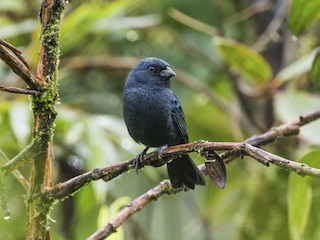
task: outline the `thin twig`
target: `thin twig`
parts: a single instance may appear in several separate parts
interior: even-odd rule
[[[2,45],[11,50],[18,58],[24,65],[26,68],[30,70],[30,68],[27,62],[22,56],[22,54],[20,50],[19,50],[9,43],[0,38],[0,45]]]
[[[24,188],[26,190],[28,189],[29,185],[29,183],[25,177],[16,169],[12,172],[13,174],[18,180]],[[5,153],[0,149],[0,156],[1,164],[3,164],[9,162],[9,160]],[[0,169],[1,175],[2,173]]]
[[[262,33],[254,44],[252,48],[259,52],[265,51],[264,50],[267,46],[274,38],[275,34],[277,34],[278,31],[282,25],[284,21],[286,16],[287,16],[288,8],[289,1],[285,0],[281,4],[274,17],[268,26],[263,33]]]
[[[4,164],[0,167],[0,172],[1,170],[4,175],[10,174],[9,173],[18,168],[22,166],[33,159],[37,154],[39,154],[37,145],[36,144],[34,140],[30,145],[27,146],[13,158],[9,161]]]
[[[109,181],[112,179],[134,167],[132,164],[132,160],[116,163],[109,166],[100,168],[96,168],[91,171],[77,176],[66,181],[62,183],[58,183],[55,187],[47,192],[47,194],[56,199],[63,199],[67,197],[92,181],[102,179],[105,181]]]
[[[24,89],[15,87],[11,87],[3,86],[0,85],[0,91],[8,92],[12,93],[23,94],[32,95],[36,95],[40,93],[40,92],[36,90]]]
[[[245,20],[251,17],[255,14],[266,11],[272,9],[273,5],[270,1],[266,0],[267,1],[262,1],[256,2],[252,4],[246,8],[226,18],[225,23],[227,25],[233,25]]]
[[[268,152],[261,149],[248,144],[244,144],[243,149],[245,153],[245,155],[249,156],[253,158],[267,166],[271,163],[278,166],[290,171],[296,172],[298,174],[302,176],[305,176],[320,177],[320,169],[315,168],[311,167],[306,164],[293,161],[284,158]]]
[[[3,40],[4,39],[0,39],[0,57],[16,74],[22,78],[29,87],[33,90],[39,90],[43,89],[37,78],[31,71],[27,63],[20,53],[22,53],[21,52],[11,45]]]
[[[8,207],[8,197],[6,187],[4,181],[2,172],[0,170],[0,205],[3,212],[4,219],[8,219],[10,216],[10,211]]]
[[[170,17],[183,24],[196,30],[207,34],[211,36],[215,36],[218,32],[218,30],[214,27],[210,25],[193,18],[188,15],[181,12],[174,8],[170,8],[168,13]]]
[[[273,127],[268,131],[260,135],[250,137],[243,142],[247,143],[253,146],[259,147],[267,144],[276,140],[277,139],[288,136],[294,135],[298,135],[300,130],[300,127],[305,125],[320,118],[320,109],[318,109],[304,115],[300,115],[299,119],[292,121],[293,122],[283,124],[277,127]],[[238,154],[240,153],[229,152],[225,152],[227,153],[223,153],[223,157],[226,163],[230,162],[240,155]]]
[[[175,190],[172,190],[171,185],[169,180],[163,180],[160,184],[153,188],[148,191],[131,202],[125,207],[121,210],[119,214],[109,223],[101,228],[93,234],[86,239],[90,240],[94,240],[103,239],[115,232],[118,227],[122,225],[125,221],[135,213],[141,210],[145,206],[152,201],[156,200],[161,196],[165,194],[171,194],[175,193]]]

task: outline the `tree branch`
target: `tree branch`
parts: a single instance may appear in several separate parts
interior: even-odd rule
[[[141,210],[145,206],[152,201],[156,200],[161,196],[165,194],[172,194],[176,192],[173,188],[172,190],[171,185],[169,180],[165,180],[161,182],[161,183],[144,194],[140,196],[125,206],[116,217],[109,223],[101,228],[93,234],[86,239],[90,240],[94,240],[103,239],[115,232],[118,227],[122,225],[125,221],[135,213]]]
[[[320,169],[312,168],[305,164],[289,160],[270,153],[246,143],[224,143],[202,142],[203,146],[203,150],[213,150],[225,149],[239,152],[243,155],[250,156],[266,166],[270,163],[295,172],[302,176],[306,175],[316,177],[320,177]],[[169,180],[164,180],[158,185],[129,203],[126,207],[121,210],[115,218],[92,234],[87,240],[98,240],[103,239],[116,232],[116,229],[122,225],[125,221],[152,201],[157,199],[164,194],[174,194],[179,192],[189,190],[185,188],[174,189],[172,188]],[[205,174],[207,172],[203,164],[200,167],[201,172]],[[176,145],[176,149],[184,148],[183,145]]]
[[[244,142],[257,147],[265,145],[276,140],[276,139],[288,136],[294,135],[298,135],[300,130],[300,127],[305,125],[320,118],[320,109],[317,109],[307,114],[303,115],[300,116],[299,119],[292,121],[293,122],[283,124],[277,127],[272,128],[268,131],[262,134],[257,136],[253,136],[245,140]],[[231,153],[233,152],[223,153],[223,158],[227,164],[228,163],[240,155],[239,154]]]
[[[60,53],[59,45],[60,27],[60,23],[66,2],[63,0],[42,0],[39,19],[41,23],[40,42],[39,56],[37,70],[37,76],[41,79],[44,86],[41,95],[36,95],[32,97],[32,107],[34,118],[34,140],[37,144],[38,150],[37,154],[31,163],[30,186],[28,190],[26,199],[27,215],[27,230],[25,239],[50,239],[49,225],[50,213],[53,201],[42,194],[45,190],[53,187],[53,174],[52,170],[53,150],[53,137],[55,129],[55,121],[57,114],[55,110],[55,102],[59,99],[58,88],[58,69]]]
[[[9,219],[10,215],[10,212],[8,206],[8,197],[5,184],[3,179],[3,175],[1,171],[0,172],[0,205],[3,212],[4,219]]]
[[[244,9],[230,16],[225,19],[225,24],[230,26],[241,22],[251,17],[255,14],[266,11],[272,9],[273,5],[270,1],[258,1],[260,2],[256,2],[250,5]]]
[[[15,93],[22,94],[35,95],[40,93],[40,92],[35,90],[25,89],[15,87],[11,87],[3,86],[0,85],[0,91]]]
[[[170,8],[168,12],[168,14],[170,17],[183,24],[200,32],[206,33],[207,34],[211,36],[217,35],[219,33],[218,32],[217,28],[191,17],[188,15],[174,8]]]
[[[163,155],[161,160],[158,159],[157,151],[145,155],[143,161],[144,165],[159,165],[164,164],[171,159],[190,152],[204,152],[212,150],[225,150],[221,157],[228,163],[239,156],[246,155],[250,156],[258,160],[265,165],[271,163],[289,170],[308,175],[320,177],[317,174],[317,170],[309,167],[304,168],[301,164],[290,161],[283,158],[278,159],[268,153],[258,151],[259,155],[256,154],[258,148],[255,148],[266,144],[272,142],[277,139],[293,135],[297,135],[299,132],[299,127],[316,120],[320,117],[320,109],[315,111],[301,116],[296,120],[292,122],[284,124],[274,128],[263,134],[249,138],[242,143],[226,143],[198,141],[198,142],[173,146],[163,149]],[[97,168],[92,171],[83,174],[58,184],[52,189],[47,191],[46,194],[56,199],[63,199],[71,195],[89,182],[101,179],[108,181],[129,170],[134,168],[132,163],[133,159],[122,162],[116,163],[106,167]],[[205,174],[206,172],[204,164],[199,167]],[[264,156],[268,156],[272,161],[267,161],[268,159]]]
[[[38,153],[38,148],[36,145],[36,141],[34,141],[26,147],[13,158],[9,161],[8,161],[0,167],[0,172],[1,170],[4,175],[10,174],[9,173],[18,168],[22,166],[33,159]]]
[[[0,39],[0,57],[17,75],[21,77],[24,82],[33,90],[41,90],[42,88],[40,81],[31,71],[26,61],[22,56],[20,51],[2,39]]]
[[[16,169],[14,171],[13,169],[13,174],[18,180],[24,188],[26,191],[29,187],[29,183],[25,177]],[[8,163],[10,161],[4,152],[0,149],[0,159],[2,163],[0,164],[4,163]],[[0,173],[3,174],[2,167],[1,165],[0,169]]]
[[[253,47],[256,51],[261,52],[265,49],[268,44],[273,40],[273,36],[275,35],[282,25],[286,16],[287,16],[288,8],[289,1],[283,1],[281,4],[274,17],[266,29],[259,37],[254,44]]]
[[[132,160],[116,163],[109,166],[100,168],[96,168],[89,172],[79,175],[64,182],[56,184],[55,187],[47,191],[48,196],[57,199],[63,199],[70,196],[70,195],[78,190],[85,185],[86,185],[92,181],[102,179],[107,182],[134,167],[132,163],[133,158]]]

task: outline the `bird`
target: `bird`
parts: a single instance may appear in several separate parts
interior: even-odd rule
[[[124,86],[123,93],[123,114],[125,123],[130,136],[137,142],[147,146],[135,159],[135,164],[137,169],[139,168],[144,155],[152,147],[158,148],[158,154],[161,158],[161,152],[164,147],[187,143],[189,142],[187,128],[184,114],[180,102],[173,92],[170,87],[170,81],[176,74],[167,62],[161,59],[152,57],[148,57],[141,60],[129,73]],[[173,188],[187,187],[194,190],[195,185],[205,185],[206,181],[203,175],[187,153],[168,162],[167,163],[167,170],[170,181]]]

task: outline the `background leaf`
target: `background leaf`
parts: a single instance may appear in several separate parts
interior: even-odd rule
[[[292,0],[290,10],[289,25],[294,34],[300,35],[303,30],[311,24],[319,17],[320,1],[318,0]]]
[[[301,91],[288,91],[277,94],[276,99],[275,106],[275,110],[277,115],[282,121],[287,122],[293,121],[303,114],[307,113],[319,108],[320,96],[315,94],[307,94]],[[320,138],[317,136],[320,136],[320,123],[315,122],[301,128],[299,135],[299,137],[303,138],[304,140],[313,144],[320,145]]]
[[[318,50],[314,59],[311,71],[311,75],[312,81],[316,84],[314,85],[319,86],[320,84],[320,50]]]
[[[100,228],[105,225],[109,223],[121,210],[121,208],[130,202],[130,198],[125,196],[117,199],[112,203],[108,206],[109,205],[102,205],[99,211],[98,222],[98,228]],[[107,238],[109,238],[113,240],[120,240],[124,239],[124,235],[123,228],[121,227],[119,228],[118,228],[116,233]]]
[[[296,78],[308,72],[312,69],[313,74],[314,78],[320,68],[316,68],[316,63],[318,57],[319,60],[319,47],[316,48],[309,53],[293,62],[288,65],[279,71],[279,72],[276,77],[276,79],[282,82],[288,81]]]
[[[246,79],[252,81],[250,82],[256,85],[261,85],[265,83],[270,79],[272,74],[270,66],[266,60],[258,53],[251,48],[243,44],[230,39],[219,37],[214,37],[213,42],[219,53],[222,58],[227,62],[230,67],[234,68],[239,71],[241,75],[250,79]]]
[[[290,173],[288,185],[288,193],[287,197],[288,205],[289,223],[290,235],[292,240],[299,240],[306,239],[304,235],[308,221],[312,202],[312,187],[311,185],[312,181],[312,177],[305,177],[303,178],[295,173]],[[299,162],[304,163],[313,167],[319,168],[320,166],[319,158],[320,154],[320,150],[318,149],[309,152],[299,159]]]

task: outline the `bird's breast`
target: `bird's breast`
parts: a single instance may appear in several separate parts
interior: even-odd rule
[[[124,110],[123,108],[124,117],[128,130],[131,136],[135,141],[140,142],[147,146],[154,147],[158,147],[166,144],[170,144],[170,140],[175,133],[171,115],[170,102],[170,97],[166,91],[155,89],[147,89],[141,88],[124,92]]]

